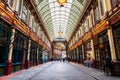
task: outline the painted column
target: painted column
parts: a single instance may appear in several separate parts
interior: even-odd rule
[[[111,56],[112,60],[115,61],[116,60],[116,56],[115,51],[114,42],[113,37],[112,28],[111,27],[106,31],[108,32],[109,44],[110,44]]]
[[[30,66],[30,52],[31,44],[31,40],[29,38],[28,48],[28,52],[27,59],[27,63],[26,68],[29,68]]]
[[[82,49],[83,61],[85,60],[84,48],[84,45],[82,43]]]
[[[26,51],[24,49],[23,53],[23,57],[22,64],[22,69],[26,68],[25,67],[25,61]]]
[[[23,48],[24,52],[23,50],[23,57],[22,64],[22,68],[23,70],[26,66],[25,63],[26,59],[25,59],[27,55],[26,56],[27,52],[25,49],[27,48],[27,40],[24,40],[23,47],[24,45],[24,50]]]
[[[95,55],[94,48],[93,39],[91,39],[91,45],[92,51],[91,56],[92,54],[92,59],[95,59]]]
[[[78,46],[76,50],[78,51],[76,51],[77,53],[77,61],[79,64],[80,60],[79,62],[79,57]]]
[[[13,45],[15,34],[15,29],[12,29],[12,34],[10,40],[9,50],[8,57],[7,66],[6,73],[7,75],[11,74],[12,70],[12,57],[13,49]]]
[[[92,66],[95,67],[95,55],[94,48],[93,39],[91,39],[91,43],[92,53],[91,52],[92,60]]]

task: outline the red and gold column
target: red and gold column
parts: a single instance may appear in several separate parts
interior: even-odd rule
[[[27,57],[26,68],[29,68],[30,66],[30,52],[31,44],[31,40],[29,40],[28,49],[28,53]]]

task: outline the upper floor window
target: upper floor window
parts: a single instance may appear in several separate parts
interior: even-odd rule
[[[40,28],[39,37],[40,39],[42,36],[42,32]]]
[[[84,32],[88,32],[89,28],[88,27],[89,24],[87,23],[89,23],[88,18],[85,22],[83,28],[84,26]]]
[[[34,17],[32,20],[32,28],[35,33],[36,31],[37,22],[36,24]]]
[[[22,0],[19,0],[18,11],[19,16],[21,14],[22,4]]]
[[[9,4],[12,8],[14,4],[14,0],[9,0]]]
[[[120,0],[111,0],[112,7],[116,7],[116,4],[117,6],[120,2]]]
[[[93,13],[90,14],[91,20],[91,26],[94,26],[94,23],[93,20],[94,22],[93,17]]]
[[[97,4],[94,10],[94,13],[95,23],[98,23],[100,20],[100,15],[99,11],[98,4]]]
[[[23,21],[27,23],[27,15],[28,11],[26,7],[24,6],[26,5],[23,5],[22,16]]]
[[[103,0],[100,0],[100,5],[101,17],[104,13],[103,2]]]

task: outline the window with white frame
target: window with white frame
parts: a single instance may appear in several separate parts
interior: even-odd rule
[[[27,15],[28,11],[25,5],[23,5],[22,10],[22,19],[26,24],[27,22]]]
[[[22,0],[19,0],[18,9],[18,15],[21,15],[22,5],[23,1],[22,3]]]
[[[37,26],[36,22],[34,18],[32,18],[32,28],[35,33],[36,31],[36,26]]]
[[[102,17],[104,13],[104,9],[103,6],[104,8],[103,1],[104,0],[100,0],[100,7],[101,15]]]
[[[94,24],[94,19],[92,11],[90,15],[91,19],[91,25],[93,28]]]
[[[113,8],[116,7],[116,4],[117,6],[120,2],[120,0],[111,0],[111,3]]]
[[[14,4],[14,0],[9,0],[9,4],[11,8],[12,7],[13,9]]]
[[[88,29],[88,24],[89,22],[87,18],[86,20],[83,27],[84,27],[84,32],[88,32],[89,28]]]
[[[29,10],[28,13],[28,17],[27,24],[30,28],[30,20],[31,14]]]
[[[95,8],[94,13],[95,23],[98,23],[100,20],[100,14],[98,6],[98,3]]]

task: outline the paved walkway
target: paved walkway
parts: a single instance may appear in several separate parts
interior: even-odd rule
[[[107,76],[101,71],[97,70],[93,68],[89,68],[79,64],[66,62],[49,62],[47,63],[46,63],[42,65],[35,68],[31,68],[27,70],[26,70],[22,73],[18,75],[13,76],[8,79],[5,80],[120,80],[120,77],[115,77]]]

